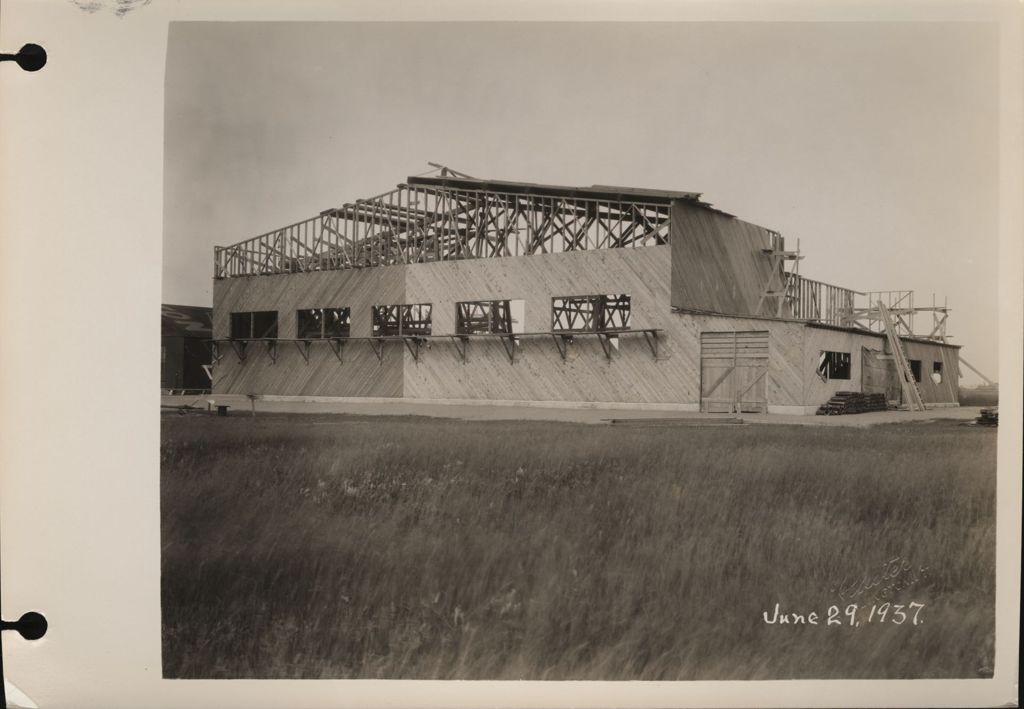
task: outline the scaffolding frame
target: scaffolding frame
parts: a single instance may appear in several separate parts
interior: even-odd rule
[[[946,327],[950,309],[946,298],[940,306],[933,293],[931,306],[920,306],[915,304],[913,290],[895,290],[858,293],[867,302],[855,302],[843,312],[842,322],[843,326],[854,327],[878,333],[888,332],[887,321],[897,336],[928,340],[947,344],[949,337]],[[916,329],[915,317],[922,314],[930,315],[929,332],[920,334]]]

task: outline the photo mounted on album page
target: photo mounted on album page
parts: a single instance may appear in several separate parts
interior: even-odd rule
[[[1020,8],[1008,3],[925,4],[907,8],[808,3],[766,9],[729,3],[491,5],[20,0],[4,6],[0,52],[35,43],[47,52],[40,70],[0,62],[0,225],[3,337],[0,353],[3,620],[34,610],[46,618],[45,634],[3,632],[5,691],[10,706],[599,706],[1016,706],[1019,616],[1022,246],[1019,239],[1022,127]]]

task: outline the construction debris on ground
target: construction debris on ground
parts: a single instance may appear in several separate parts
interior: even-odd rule
[[[979,415],[975,420],[976,425],[994,426],[998,426],[998,407],[993,408],[982,408]]]
[[[865,393],[849,391],[839,391],[827,402],[819,407],[816,413],[818,415],[840,415],[879,411],[886,411],[888,407],[884,393]]]

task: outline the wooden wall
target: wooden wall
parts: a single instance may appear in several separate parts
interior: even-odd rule
[[[434,334],[454,333],[455,303],[462,300],[502,299],[525,300],[525,332],[550,330],[551,299],[556,296],[628,293],[631,297],[631,327],[664,329],[659,342],[659,358],[655,361],[642,335],[621,336],[619,350],[607,361],[596,337],[578,337],[564,363],[550,338],[524,338],[512,365],[500,341],[471,341],[467,363],[462,363],[453,344],[435,341],[418,363],[406,354],[405,395],[414,398],[652,403],[699,405],[700,377],[700,335],[701,331],[769,330],[772,355],[767,383],[768,402],[798,405],[803,382],[799,367],[802,325],[796,323],[673,313],[669,304],[672,281],[671,246],[651,247],[409,265],[405,290],[410,302],[433,302]]]
[[[904,346],[908,359],[921,360],[922,380],[918,385],[924,403],[957,403],[959,383],[959,351],[957,347],[914,341],[904,341]],[[934,362],[942,362],[942,382],[937,384],[931,379]]]
[[[880,344],[878,347],[861,347],[861,391],[868,393],[880,393],[885,395],[887,401],[901,401],[901,386],[896,370],[889,355],[883,351]]]
[[[280,343],[278,360],[273,364],[260,343],[251,343],[245,363],[240,363],[229,345],[222,345],[223,358],[214,368],[213,393],[324,396],[402,397],[403,343],[385,343],[383,361],[379,360],[368,341],[352,341],[344,347],[342,364],[325,342],[310,347],[309,364],[305,362],[299,350],[291,343]],[[405,303],[404,266],[222,279],[214,281],[214,338],[228,338],[231,312],[278,310],[278,337],[296,338],[296,311],[301,308],[328,307],[349,307],[351,311],[351,337],[369,337],[372,330],[372,305]]]
[[[808,326],[805,328],[802,367],[804,378],[803,400],[806,406],[816,407],[826,402],[838,391],[862,391],[862,348],[880,349],[885,341],[884,337],[858,334],[847,331]],[[822,351],[831,351],[851,353],[851,368],[850,379],[828,379],[823,381],[817,374],[818,363]]]
[[[524,338],[512,365],[500,341],[471,341],[467,363],[461,363],[453,343],[436,341],[418,364],[406,354],[405,392],[408,397],[440,399],[488,399],[551,401],[696,403],[698,364],[678,335],[670,335],[660,349],[656,362],[642,335],[621,336],[619,349],[608,362],[596,337],[577,337],[564,362],[551,338]],[[453,334],[455,327],[455,302],[466,300],[505,299],[525,301],[524,328],[525,332],[551,331],[551,299],[560,296],[625,293],[631,296],[631,328],[671,328],[674,321],[667,303],[671,271],[669,246],[661,246],[506,258],[443,262],[409,265],[405,290],[410,302],[433,302],[434,334]]]
[[[672,207],[670,238],[672,269],[671,305],[681,308],[739,315],[775,315],[772,309],[774,301],[764,304],[758,313],[758,306],[762,292],[771,275],[771,259],[760,251],[770,246],[769,230],[741,220],[676,200]]]
[[[802,351],[804,327],[798,323],[749,318],[699,315],[680,313],[672,316],[674,322],[673,337],[686,344],[682,349],[687,353],[687,357],[694,357],[696,371],[699,378],[700,334],[704,332],[759,331],[767,330],[769,334],[769,362],[766,386],[766,394],[769,407],[802,405],[803,376],[800,370],[800,356]]]
[[[231,311],[278,310],[280,338],[296,337],[296,309],[318,307],[350,307],[352,338],[371,335],[371,305],[431,302],[433,335],[449,335],[455,332],[455,308],[458,301],[505,299],[525,302],[524,331],[550,331],[552,297],[623,293],[631,295],[631,328],[661,328],[658,358],[654,358],[643,335],[623,335],[609,362],[596,337],[577,337],[564,361],[551,337],[523,337],[512,365],[500,339],[473,339],[464,363],[450,338],[431,339],[417,362],[401,343],[386,343],[382,363],[368,341],[349,341],[340,363],[326,343],[312,346],[308,365],[292,343],[280,343],[277,363],[272,363],[260,344],[254,344],[242,365],[228,346],[214,370],[214,393],[314,396],[684,404],[698,410],[701,380],[700,332],[768,331],[770,356],[766,387],[769,410],[817,407],[836,391],[861,389],[861,346],[881,349],[883,338],[777,320],[673,312],[670,303],[677,294],[675,245],[417,264],[401,266],[215,280],[214,289],[214,337],[227,338]],[[922,395],[928,402],[956,402],[956,349],[908,342],[908,355],[925,361]],[[851,380],[821,381],[815,373],[820,350],[851,351]],[[931,357],[941,357],[947,374],[941,388],[930,384]],[[736,296],[749,302],[752,290]]]
[[[883,335],[866,335],[844,331],[810,326],[805,328],[804,360],[805,384],[803,397],[807,406],[823,404],[837,391],[861,391],[863,379],[863,347],[879,352],[888,351],[887,341]],[[932,343],[904,340],[904,347],[909,359],[922,359],[922,381],[918,385],[924,403],[956,403],[958,360],[958,351],[956,347]],[[818,358],[823,351],[851,352],[851,380],[821,380],[816,373]],[[941,361],[943,365],[943,382],[938,386],[931,381],[930,375],[933,361]],[[894,360],[880,360],[890,367],[895,372]]]

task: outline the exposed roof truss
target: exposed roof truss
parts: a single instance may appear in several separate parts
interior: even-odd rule
[[[596,188],[565,189],[561,194],[539,186],[512,187],[507,183],[499,190],[495,184],[460,178],[414,178],[386,193],[323,212],[318,216],[214,251],[216,278],[284,273],[291,273],[478,258],[487,258],[668,244],[671,198],[676,193],[622,194]]]

